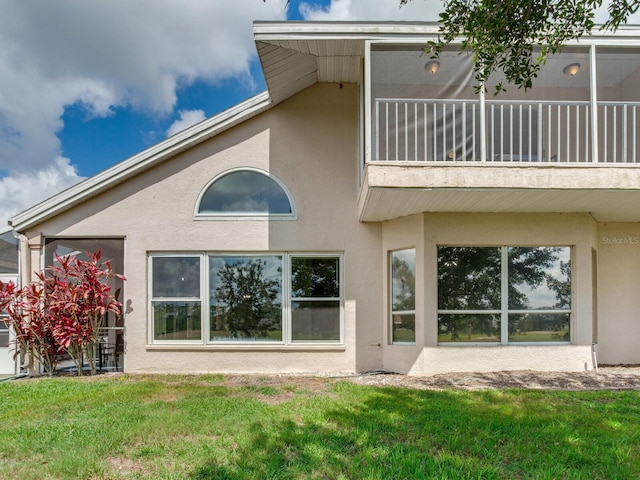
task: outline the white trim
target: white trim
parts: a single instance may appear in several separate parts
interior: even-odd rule
[[[12,217],[8,222],[17,231],[22,232],[52,216],[60,213],[160,163],[240,123],[269,109],[272,103],[268,92],[263,92],[215,116],[203,121],[132,157],[67,189],[60,193]]]
[[[596,71],[597,67],[597,54],[595,45],[591,45],[589,50],[590,72],[590,90],[591,126],[590,127],[592,155],[592,163],[597,164],[599,163],[599,158],[598,131],[599,127],[598,114],[597,89],[597,75]]]
[[[394,21],[372,22],[285,21],[255,21],[253,27],[255,41],[316,40],[341,40],[350,39],[402,41],[413,39],[420,40],[427,37],[432,38],[441,34],[441,24],[437,22],[402,22]],[[640,28],[636,25],[622,25],[614,32],[607,30],[602,30],[599,25],[594,27],[591,33],[581,39],[568,42],[567,45],[581,45],[599,42],[609,42],[620,44],[620,36],[625,40],[640,40]]]
[[[371,41],[365,41],[364,62],[364,128],[364,142],[364,160],[363,169],[364,171],[364,166],[372,161],[372,124],[371,117],[372,113],[371,108]],[[377,138],[375,142],[379,142]]]
[[[297,209],[292,195],[284,182],[283,182],[276,176],[267,171],[252,167],[237,167],[225,171],[216,176],[205,185],[198,195],[194,208],[194,220],[291,220],[297,220]],[[275,182],[284,192],[289,202],[292,212],[288,214],[248,212],[246,213],[240,212],[218,213],[200,213],[198,212],[201,201],[211,186],[219,180],[226,176],[237,172],[252,172],[264,175]]]

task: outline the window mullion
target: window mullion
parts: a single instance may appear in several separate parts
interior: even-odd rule
[[[209,255],[206,254],[202,254],[201,269],[202,267],[201,276],[201,314],[202,336],[202,340],[203,344],[208,344],[210,340],[210,317],[211,317],[209,304],[210,306],[209,275],[210,270],[209,267]]]
[[[292,274],[291,269],[291,255],[283,252],[283,262],[282,295],[283,295],[282,302],[282,326],[283,332],[282,337],[286,346],[292,343],[291,332],[292,332],[291,323],[291,305],[292,301],[291,292],[291,278]]]
[[[508,344],[508,334],[509,330],[508,321],[508,296],[509,292],[508,265],[508,247],[504,246],[501,249],[501,344],[505,345]]]

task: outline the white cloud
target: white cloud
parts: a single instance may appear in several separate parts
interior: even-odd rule
[[[78,175],[75,168],[69,163],[69,159],[58,156],[50,166],[42,170],[30,172],[20,172],[0,179],[0,216],[0,228],[6,225],[9,218],[25,208],[52,196],[84,179]]]
[[[307,20],[330,20],[334,21],[383,20],[426,21],[437,21],[439,12],[443,9],[443,0],[414,0],[400,8],[400,0],[331,0],[331,4],[325,7],[313,2],[301,2],[299,9],[303,17]]]
[[[241,0],[227,1],[193,0],[182,2],[171,0],[102,0],[89,2],[82,0],[52,0],[45,2],[32,2],[21,0],[6,0],[0,3],[0,163],[0,196],[0,217],[6,217],[10,202],[13,210],[30,206],[31,196],[20,194],[15,186],[18,180],[38,178],[41,173],[58,168],[62,184],[72,177],[60,170],[61,145],[56,133],[64,127],[62,117],[65,107],[76,104],[82,105],[91,117],[111,116],[114,107],[129,106],[151,115],[167,115],[174,109],[177,88],[196,79],[213,82],[232,76],[251,86],[249,63],[255,52],[251,26],[254,19],[273,20],[286,18],[286,0]],[[18,198],[10,200],[9,188]],[[17,207],[20,197],[26,202]]]
[[[206,118],[204,111],[199,109],[197,110],[182,110],[178,111],[180,118],[174,122],[168,129],[166,133],[168,138],[169,137],[190,127],[202,121]]]

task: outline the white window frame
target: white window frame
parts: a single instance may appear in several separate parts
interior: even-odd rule
[[[451,310],[437,309],[437,315],[457,314],[500,315],[501,338],[499,342],[438,342],[437,345],[442,347],[453,346],[494,346],[498,345],[509,346],[558,346],[572,344],[574,327],[573,322],[574,276],[573,272],[574,248],[569,245],[531,245],[532,248],[543,247],[557,247],[569,249],[572,268],[570,280],[572,288],[571,303],[573,308],[567,309],[539,310],[532,309],[526,310],[509,309],[508,304],[508,248],[522,245],[511,244],[507,245],[465,245],[460,247],[501,248],[501,304],[500,309],[474,310]],[[544,314],[569,314],[569,341],[535,342],[509,342],[508,320],[510,314],[527,314],[525,313]],[[438,247],[453,247],[456,245],[438,245]],[[439,328],[438,321],[435,328]]]
[[[203,310],[201,319],[203,327],[203,343],[207,345],[251,345],[268,346],[270,345],[281,346],[285,344],[286,335],[285,312],[286,256],[281,252],[208,252],[205,254],[206,260],[206,265],[204,269],[204,274],[206,278],[206,290],[202,291],[206,304],[206,311]],[[281,285],[281,315],[282,337],[281,341],[268,341],[264,340],[260,341],[234,341],[230,340],[220,341],[214,341],[210,340],[211,327],[210,304],[210,279],[209,275],[210,269],[210,257],[282,257],[282,269],[280,277]]]
[[[269,251],[263,252],[209,251],[205,252],[148,252],[147,258],[148,266],[148,305],[149,345],[164,345],[205,346],[213,348],[235,347],[260,348],[279,348],[309,346],[344,346],[344,254],[339,252],[295,252]],[[282,341],[210,341],[210,328],[209,263],[210,257],[251,257],[282,256],[282,296],[281,300],[282,316]],[[292,340],[292,327],[291,302],[297,300],[291,296],[291,260],[298,257],[309,258],[338,258],[339,278],[339,298],[331,297],[304,297],[299,300],[312,301],[339,301],[340,337],[338,341],[310,340]],[[196,257],[200,260],[201,340],[155,340],[153,301],[195,301],[194,298],[170,297],[153,297],[153,259],[158,257],[191,258]]]
[[[209,220],[297,220],[297,213],[296,206],[290,191],[284,183],[276,176],[264,170],[252,167],[240,167],[227,170],[217,175],[206,184],[199,194],[196,201],[194,209],[194,220]],[[234,212],[224,213],[200,213],[199,211],[201,202],[211,186],[224,177],[238,172],[251,172],[261,174],[275,182],[283,191],[287,197],[291,208],[291,213],[283,213]]]
[[[388,253],[388,328],[389,344],[398,345],[416,345],[416,337],[415,322],[414,325],[414,341],[394,341],[393,336],[394,332],[393,315],[400,315],[413,314],[415,319],[416,312],[415,303],[413,310],[393,311],[393,272],[392,267],[393,255],[396,253],[409,250],[413,250],[414,254],[414,292],[416,287],[415,282],[415,275],[416,263],[415,259],[416,251],[416,247],[406,247],[408,248],[403,248],[391,250]]]
[[[198,340],[159,340],[155,339],[155,328],[153,302],[200,302],[201,316],[205,306],[205,300],[202,295],[203,291],[203,283],[206,277],[202,260],[201,255],[192,253],[172,253],[170,254],[154,254],[148,256],[148,280],[149,304],[148,304],[150,323],[149,324],[149,343],[158,344],[201,344],[205,337],[205,332],[202,328],[201,322],[201,338]],[[198,298],[190,297],[157,297],[153,296],[153,258],[199,258],[200,282],[200,293]]]
[[[288,291],[287,300],[287,306],[289,321],[287,323],[288,329],[287,342],[294,345],[307,344],[321,344],[342,345],[344,342],[344,317],[343,268],[343,259],[341,254],[327,253],[292,253],[287,255],[287,269],[288,279],[285,283]],[[311,301],[318,302],[329,301],[333,302],[338,301],[340,312],[339,341],[309,340],[293,340],[292,323],[292,313],[291,304],[295,301]],[[339,297],[293,297],[291,292],[292,262],[292,258],[338,258],[338,264]]]

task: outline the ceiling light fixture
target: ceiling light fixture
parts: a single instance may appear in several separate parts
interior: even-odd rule
[[[568,76],[575,76],[579,71],[581,66],[580,63],[573,63],[568,65],[563,69],[563,73]]]
[[[435,60],[431,60],[426,63],[424,68],[427,72],[431,74],[435,74],[438,70],[440,65],[439,61]]]

